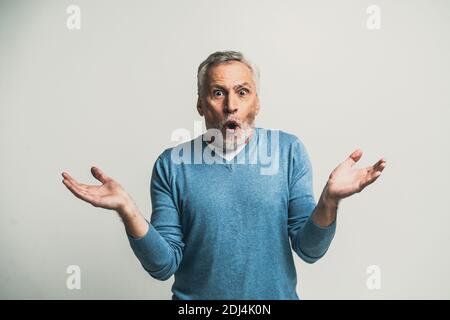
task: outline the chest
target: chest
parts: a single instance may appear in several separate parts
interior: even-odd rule
[[[246,164],[247,165],[224,165],[194,166],[180,173],[184,178],[176,183],[178,192],[178,203],[185,234],[189,233],[193,228],[205,232],[209,230],[216,232],[226,229],[233,230],[238,234],[242,230],[250,230],[259,226],[273,227],[286,224],[288,207],[288,194],[287,179],[282,170],[274,175],[262,175],[259,166]]]

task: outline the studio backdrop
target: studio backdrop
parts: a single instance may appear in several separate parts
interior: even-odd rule
[[[298,278],[297,290],[302,299],[450,299],[450,212],[448,203],[450,114],[450,2],[443,0],[245,1],[143,1],[95,0],[32,1],[0,0],[0,299],[170,299],[173,277],[165,281],[154,280],[142,267],[130,248],[122,222],[115,212],[95,207],[74,197],[62,183],[61,172],[66,171],[83,183],[98,184],[89,171],[95,165],[122,184],[147,219],[151,217],[150,180],[154,162],[163,150],[178,144],[171,136],[177,129],[185,129],[195,138],[197,123],[205,124],[196,109],[198,64],[214,51],[233,50],[242,52],[260,67],[261,74],[260,111],[256,119],[257,127],[277,129],[297,135],[308,150],[313,169],[314,192],[317,199],[332,170],[358,147],[365,152],[356,167],[370,166],[383,156],[388,164],[380,178],[363,192],[342,201],[339,208],[336,235],[326,255],[318,262],[309,265],[294,255]],[[74,274],[80,282],[73,287]]]

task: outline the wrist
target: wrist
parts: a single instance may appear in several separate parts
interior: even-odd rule
[[[329,194],[328,189],[328,184],[324,189],[320,197],[319,201],[312,217],[314,222],[321,227],[327,227],[331,225],[336,219],[339,201],[340,200]]]
[[[116,210],[119,215],[122,219],[127,219],[136,216],[137,212],[137,208],[132,199],[128,199]]]
[[[328,182],[322,193],[321,198],[322,201],[324,206],[330,208],[337,208],[341,199],[329,193],[328,184]]]

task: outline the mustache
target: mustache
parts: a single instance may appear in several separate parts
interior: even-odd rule
[[[253,128],[255,127],[255,121],[253,120],[254,121],[247,120],[245,121],[234,118],[228,118],[218,123],[216,128],[220,129],[224,129],[229,122],[232,122],[236,124],[241,130]]]
[[[229,118],[225,119],[219,123],[219,127],[222,128],[229,122],[233,122],[237,124],[237,125],[241,127],[242,123],[243,122],[238,119],[234,118]]]

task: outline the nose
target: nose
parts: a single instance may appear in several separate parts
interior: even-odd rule
[[[226,99],[224,108],[226,113],[230,113],[232,114],[236,112],[237,112],[239,103],[237,95],[233,92],[231,92],[231,93],[227,95],[227,99]]]

